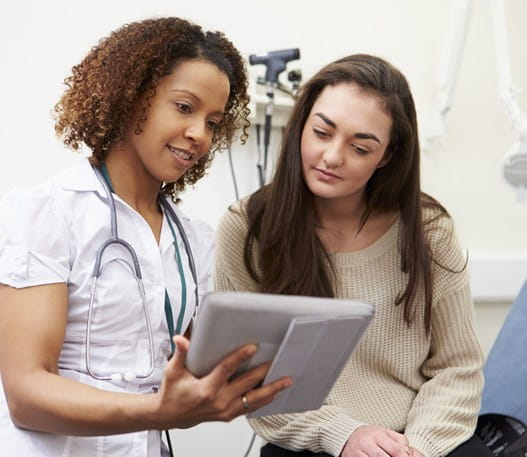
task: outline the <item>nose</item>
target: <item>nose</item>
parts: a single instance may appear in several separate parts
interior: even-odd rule
[[[328,169],[332,169],[337,168],[343,164],[344,158],[343,149],[340,144],[336,142],[331,143],[327,144],[325,150],[324,150],[322,159],[324,164]]]
[[[193,119],[195,120],[190,120],[185,129],[184,134],[185,138],[191,142],[193,147],[199,151],[203,149],[208,147],[211,140],[211,135],[208,133],[205,121],[200,119]]]

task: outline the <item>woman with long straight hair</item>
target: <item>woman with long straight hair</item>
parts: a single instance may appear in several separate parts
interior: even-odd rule
[[[451,217],[441,204],[421,191],[418,132],[414,101],[404,75],[384,59],[362,54],[345,57],[322,68],[301,88],[287,128],[272,182],[227,211],[218,227],[215,284],[219,290],[244,290],[270,293],[358,299],[376,305],[376,316],[321,409],[299,414],[277,415],[251,420],[251,425],[268,443],[262,450],[262,456],[325,455],[348,457],[406,456],[421,457],[484,455],[488,450],[473,436],[480,403],[483,356],[474,331],[473,310],[465,257],[456,240]]]

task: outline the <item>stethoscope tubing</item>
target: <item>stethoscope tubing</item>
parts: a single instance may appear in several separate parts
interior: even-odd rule
[[[179,218],[165,196],[158,194],[158,201],[163,208],[176,225],[180,234],[187,256],[190,272],[195,285],[194,291],[195,299],[195,304],[193,318],[195,318],[199,302],[199,289],[196,270],[194,259],[189,241],[184,228]]]
[[[117,215],[115,203],[110,187],[100,170],[96,166],[92,167],[106,194],[110,210],[111,230],[111,237],[100,245],[97,251],[92,276],[92,281],[86,328],[86,335],[85,339],[86,347],[85,355],[87,372],[93,378],[99,380],[109,380],[113,382],[120,382],[121,376],[117,373],[110,376],[104,376],[97,374],[92,370],[90,353],[91,341],[91,329],[97,281],[102,273],[102,258],[107,247],[117,244],[125,248],[130,255],[133,263],[133,271],[140,293],[147,331],[150,356],[149,368],[145,374],[139,375],[131,372],[125,374],[125,380],[141,379],[148,378],[154,370],[155,351],[154,347],[152,329],[139,260],[134,248],[125,240],[118,237]],[[190,270],[195,286],[195,296],[194,319],[199,302],[199,295],[197,277],[192,249],[184,228],[179,218],[164,195],[160,193],[158,197],[158,202],[177,227],[186,251]]]

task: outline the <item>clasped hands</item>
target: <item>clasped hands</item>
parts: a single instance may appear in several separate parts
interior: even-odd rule
[[[404,435],[383,427],[371,425],[365,425],[357,428],[349,437],[341,453],[341,457],[425,457],[420,452],[409,446],[408,438]]]

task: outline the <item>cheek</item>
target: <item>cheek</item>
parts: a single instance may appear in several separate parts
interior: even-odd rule
[[[358,170],[364,180],[368,181],[375,172],[377,168],[377,163],[369,163],[366,165]]]
[[[310,141],[307,140],[303,134],[301,141],[300,148],[301,154],[302,166],[305,167],[312,161],[314,157],[313,146]]]
[[[212,139],[204,139],[201,144],[201,148],[197,151],[196,162],[200,160],[204,157],[210,154],[212,146]]]

